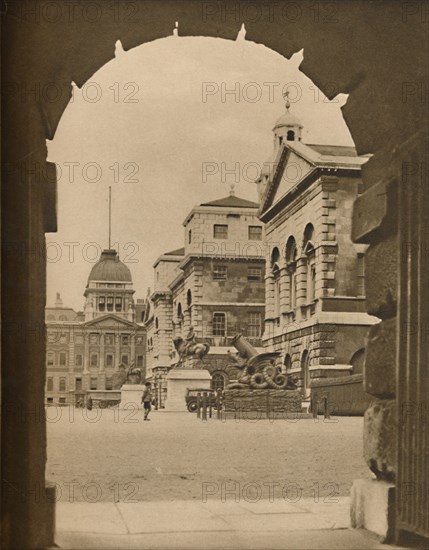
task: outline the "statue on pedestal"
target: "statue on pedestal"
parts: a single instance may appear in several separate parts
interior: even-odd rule
[[[181,336],[177,337],[173,340],[174,346],[179,355],[179,360],[176,367],[180,365],[186,357],[193,358],[202,360],[205,355],[207,355],[210,349],[210,345],[207,343],[197,343],[196,340],[194,330],[191,325],[187,335],[184,340]]]

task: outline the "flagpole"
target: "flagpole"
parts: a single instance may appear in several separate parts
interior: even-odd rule
[[[111,186],[109,186],[109,230],[108,247],[110,251],[111,245]]]

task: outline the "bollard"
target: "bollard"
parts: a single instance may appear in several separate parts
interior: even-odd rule
[[[202,405],[202,421],[207,421],[207,391],[203,392]]]
[[[329,409],[328,404],[328,398],[326,395],[323,399],[324,417],[326,419],[330,419]]]
[[[210,392],[209,397],[209,417],[211,420],[212,416],[212,412],[213,400],[213,396]]]
[[[198,392],[197,395],[197,418],[200,418],[201,416],[201,392]]]

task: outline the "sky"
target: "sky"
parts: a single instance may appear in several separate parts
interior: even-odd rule
[[[108,187],[112,188],[112,243],[132,273],[136,298],[145,298],[148,287],[153,287],[153,263],[160,254],[184,246],[183,221],[193,206],[228,195],[232,183],[237,196],[257,201],[255,180],[259,168],[271,156],[273,149],[272,127],[285,108],[282,92],[288,89],[292,112],[303,123],[302,141],[308,143],[354,145],[339,108],[348,100],[345,94],[338,95],[331,103],[298,68],[306,52],[299,52],[289,60],[264,46],[245,40],[241,34],[236,42],[215,38],[173,36],[146,44],[124,52],[119,42],[116,46],[116,57],[97,71],[80,90],[75,85],[73,96],[62,117],[54,139],[48,142],[48,160],[57,164],[58,190],[58,232],[47,234],[47,305],[53,305],[56,292],[60,292],[64,305],[80,311],[83,307],[83,295],[89,273],[103,249],[108,247]]]

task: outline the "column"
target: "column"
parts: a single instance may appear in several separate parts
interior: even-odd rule
[[[131,345],[130,360],[130,364],[134,362],[136,362],[135,343],[135,332],[134,332],[130,335]]]
[[[72,327],[69,331],[68,359],[69,372],[68,379],[68,385],[67,390],[75,390],[75,376],[74,372],[75,362],[75,355],[74,328]],[[69,396],[72,398],[72,394],[70,392]]]
[[[118,332],[116,335],[115,333],[115,348],[114,367],[114,371],[117,372],[119,367],[120,361],[120,336]]]
[[[105,344],[104,339],[105,335],[103,331],[99,335],[100,340],[99,347],[99,364],[98,385],[98,389],[105,389],[105,377],[106,379],[105,372]]]
[[[84,343],[83,370],[83,374],[82,385],[83,389],[88,390],[89,388],[89,376],[90,378],[89,369],[89,334],[85,332],[84,333]]]

